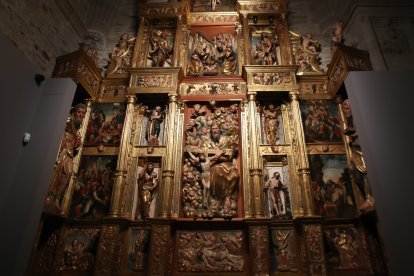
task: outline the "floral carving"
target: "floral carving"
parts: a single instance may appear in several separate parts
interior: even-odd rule
[[[99,254],[97,260],[96,268],[95,269],[98,274],[103,275],[110,275],[114,268],[114,261],[117,250],[118,241],[119,237],[120,226],[116,225],[110,225],[108,226],[104,226],[101,234],[99,246],[98,250]]]
[[[85,63],[80,63],[78,66],[77,71],[81,76],[81,77],[86,83],[88,85],[92,88],[92,90],[96,92],[98,88],[99,84],[99,82],[93,75],[90,70]]]
[[[323,93],[327,93],[326,88],[326,84],[324,83],[318,82],[320,83],[317,82],[313,83],[300,83],[299,86],[299,92],[302,94],[310,94]]]
[[[171,87],[173,83],[173,79],[171,75],[150,75],[146,76],[138,76],[136,86],[139,87]]]
[[[192,15],[190,18],[191,25],[192,24],[196,24],[200,23],[204,24],[209,23],[217,24],[219,21],[220,23],[237,22],[238,20],[238,15],[210,15],[202,14],[198,15]]]
[[[103,89],[102,96],[103,98],[110,97],[125,97],[127,93],[127,86],[123,85],[112,85],[110,86],[105,86],[104,91]]]
[[[292,82],[292,78],[290,73],[288,72],[284,72],[286,73],[253,73],[252,76],[252,80],[253,84],[264,85],[272,85],[291,84]]]
[[[258,226],[250,228],[251,234],[251,239],[250,244],[252,248],[252,256],[254,256],[253,270],[256,275],[262,275],[268,272],[269,268],[268,267],[268,231],[267,227]]]
[[[188,85],[186,90],[185,91],[185,95],[220,95],[239,94],[240,92],[240,84],[236,83],[205,83],[203,84],[192,84]]]

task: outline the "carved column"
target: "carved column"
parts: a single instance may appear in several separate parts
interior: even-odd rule
[[[177,17],[176,29],[174,46],[174,50],[173,54],[174,56],[173,67],[178,67],[180,63],[180,47],[181,43],[180,43],[182,38],[181,35],[182,21],[182,17],[183,16],[179,15]]]
[[[82,155],[83,143],[82,143],[76,155],[73,160],[73,172],[67,188],[64,195],[61,206],[61,214],[65,215],[69,213],[70,204],[72,193],[73,195],[74,184],[76,183],[77,177],[77,173],[79,168],[81,156]],[[83,141],[85,136],[92,108],[92,101],[88,99],[86,103],[87,107],[87,111],[84,118],[82,122],[82,124],[79,130],[79,134],[81,138],[81,141]]]
[[[324,259],[325,254],[324,249],[322,227],[320,224],[304,224],[303,227],[303,236],[302,251],[304,270],[307,275],[316,276],[322,276],[326,275],[326,267]]]
[[[244,45],[243,46],[245,50],[244,51],[244,59],[245,65],[251,64],[250,57],[250,50],[249,52],[250,47],[249,28],[248,18],[248,14],[243,13],[242,16],[242,22],[243,24],[242,29]]]
[[[298,100],[298,94],[300,94],[296,91],[294,92],[290,92],[292,113],[296,131],[296,137],[292,137],[294,141],[291,143],[296,143],[297,149],[298,168],[299,182],[301,184],[304,213],[304,217],[312,217],[319,216],[316,209],[312,195],[310,174],[309,165],[302,123],[300,108]]]
[[[252,216],[256,218],[263,218],[264,216],[263,188],[262,169],[262,164],[260,163],[258,135],[259,131],[257,123],[256,92],[250,92],[248,95],[249,123],[249,140],[250,166],[249,170],[250,176],[250,185],[252,192]]]
[[[250,236],[249,240],[250,242],[249,246],[250,250],[250,258],[252,261],[252,265],[251,269],[252,275],[269,275],[269,243],[268,226],[249,226],[249,232]]]
[[[120,243],[120,225],[103,225],[97,252],[95,268],[94,275],[114,275],[115,271],[119,265],[120,259],[119,253]]]
[[[177,95],[169,95],[169,107],[166,137],[166,154],[164,166],[162,173],[163,180],[163,184],[161,188],[161,199],[160,217],[165,218],[171,218],[172,214],[171,210],[172,198],[172,194],[174,183],[174,162],[175,150],[176,142],[174,138],[175,137],[177,108],[177,103],[178,99]]]
[[[125,203],[125,191],[128,191],[127,187],[126,178],[128,166],[128,162],[131,156],[133,144],[133,137],[131,137],[131,131],[134,114],[134,110],[135,106],[136,98],[135,96],[128,96],[127,101],[126,115],[125,116],[123,130],[119,149],[119,153],[116,172],[115,173],[113,190],[112,195],[111,207],[109,215],[112,217],[126,217],[130,216],[128,210],[131,208],[126,208]],[[134,185],[134,183],[129,183],[130,185]]]
[[[286,14],[282,13],[284,14],[281,14],[282,19],[280,23],[282,32],[281,31],[279,40],[281,44],[280,45],[280,52],[281,58],[280,65],[290,65],[295,64],[293,55],[292,54],[292,50],[291,39],[289,33],[289,28],[287,22]]]
[[[152,224],[151,231],[149,259],[148,275],[171,275],[170,267],[171,251],[171,237],[170,233],[171,229],[170,225],[164,224]]]
[[[132,58],[131,67],[133,67],[134,68],[139,66],[138,62],[140,59],[139,60],[138,55],[140,52],[144,52],[144,49],[142,49],[143,44],[144,45],[143,41],[145,30],[145,19],[144,17],[140,17],[139,23],[139,27],[135,42],[133,55]]]

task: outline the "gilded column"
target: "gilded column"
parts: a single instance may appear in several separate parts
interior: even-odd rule
[[[136,38],[135,43],[134,50],[132,58],[131,67],[133,67],[134,68],[139,66],[139,65],[138,61],[141,60],[138,58],[138,54],[141,52],[145,52],[143,48],[142,50],[142,46],[144,45],[143,41],[145,30],[145,19],[144,17],[140,17],[139,28]]]
[[[289,33],[289,28],[287,22],[286,15],[282,13],[282,19],[280,23],[281,25],[280,27],[282,31],[280,34],[280,36],[279,40],[281,44],[280,45],[280,51],[281,59],[280,64],[283,65],[288,65],[295,64],[294,62],[294,58],[292,54],[292,50],[291,39]]]
[[[178,67],[180,63],[180,54],[181,36],[182,20],[182,16],[180,15],[177,16],[176,32],[174,46],[174,56],[173,67]]]
[[[291,104],[293,119],[296,131],[296,137],[293,137],[292,144],[296,143],[297,151],[297,159],[298,166],[297,168],[299,176],[299,183],[301,184],[304,215],[306,217],[312,217],[319,216],[315,207],[312,194],[311,185],[310,173],[305,141],[299,104],[298,99],[298,94],[300,94],[296,91],[289,93],[291,98]]]
[[[252,216],[256,218],[263,218],[264,216],[263,188],[262,173],[262,165],[260,164],[259,147],[258,134],[259,132],[257,122],[256,92],[250,92],[248,95],[249,123],[249,127],[250,165],[249,169],[250,179],[250,185],[252,193]]]
[[[69,213],[69,209],[70,205],[71,197],[73,193],[74,185],[76,182],[77,178],[77,174],[79,167],[81,156],[82,154],[83,144],[83,142],[79,148],[77,155],[74,157],[73,162],[73,172],[67,189],[66,189],[62,203],[61,212],[64,215]],[[79,134],[81,138],[81,141],[83,141],[85,136],[92,108],[92,102],[89,98],[86,103],[87,107],[87,111],[84,118],[82,122],[82,124],[79,130]]]
[[[242,29],[244,45],[243,45],[245,50],[244,51],[244,55],[245,53],[244,59],[245,65],[251,64],[250,57],[249,52],[250,54],[249,48],[250,50],[250,46],[249,41],[250,41],[249,36],[249,31],[248,14],[242,14],[242,21],[243,25]]]
[[[117,167],[115,174],[110,213],[109,215],[112,217],[128,217],[129,215],[124,200],[124,191],[127,190],[126,176],[128,167],[128,162],[131,156],[132,152],[133,141],[133,137],[131,137],[131,130],[134,114],[134,110],[135,106],[136,98],[135,96],[128,96],[127,100],[127,104],[126,113],[125,117],[118,158]],[[130,185],[134,185],[134,183],[130,183]]]
[[[171,218],[172,214],[171,210],[173,185],[174,185],[174,165],[175,147],[176,145],[174,137],[175,137],[177,110],[177,103],[178,99],[177,95],[169,95],[169,107],[168,120],[166,142],[166,154],[164,166],[162,173],[163,180],[163,184],[161,188],[161,198],[162,198],[160,211],[161,209],[160,216],[163,218]]]

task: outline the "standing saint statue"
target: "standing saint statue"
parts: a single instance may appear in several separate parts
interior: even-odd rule
[[[159,140],[158,140],[161,130],[161,124],[164,120],[163,116],[164,116],[161,106],[157,106],[152,110],[148,110],[149,116],[148,121],[146,129],[146,139],[150,145],[159,145]]]
[[[139,174],[138,185],[139,183],[140,206],[141,218],[144,219],[148,218],[149,216],[151,204],[156,194],[157,190],[158,182],[159,182],[158,175],[154,170],[154,163],[148,162],[145,166],[143,171]]]
[[[263,109],[264,123],[264,127],[267,143],[272,145],[276,145],[279,139],[278,129],[279,125],[279,122],[278,117],[280,114],[280,109],[275,107],[273,104],[269,104],[267,109]]]

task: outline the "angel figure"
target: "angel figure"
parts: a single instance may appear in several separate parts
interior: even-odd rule
[[[107,72],[107,76],[117,73],[126,73],[125,68],[131,67],[131,60],[133,45],[134,47],[135,38],[130,38],[129,33],[123,33],[121,36],[117,45],[112,51],[110,55],[110,59]]]

